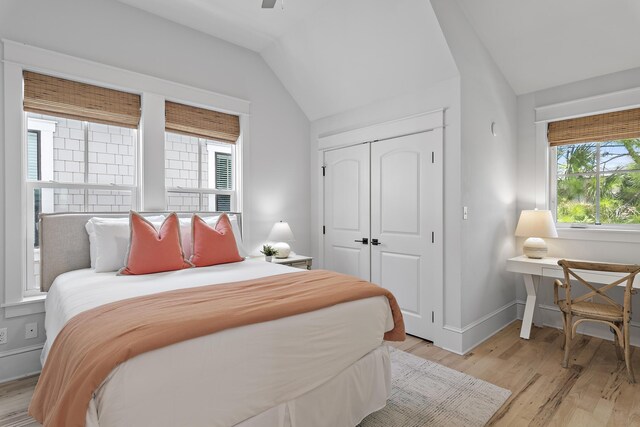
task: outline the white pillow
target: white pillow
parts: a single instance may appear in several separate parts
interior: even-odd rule
[[[185,259],[189,260],[192,254],[192,241],[191,232],[192,228],[191,223],[191,218],[180,218],[180,227],[183,250],[185,254]],[[236,243],[240,257],[246,258],[248,254],[243,245],[242,237],[240,232],[238,220],[236,215],[229,215],[229,217],[236,242]],[[202,217],[209,226],[214,226],[218,220],[219,216]]]
[[[105,218],[93,217],[86,223],[85,228],[89,236],[90,244],[90,248],[91,268],[93,268],[98,272],[116,271],[124,266],[130,235],[128,217],[120,218]],[[144,217],[148,220],[157,228],[161,225],[165,218],[163,215]]]

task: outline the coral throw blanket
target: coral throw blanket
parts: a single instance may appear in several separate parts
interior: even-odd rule
[[[56,337],[35,390],[28,412],[46,427],[65,427],[84,426],[87,408],[94,392],[116,366],[137,355],[177,343],[231,328],[283,318],[324,308],[338,304],[378,296],[385,296],[389,300],[395,327],[384,334],[384,340],[401,341],[405,338],[403,318],[394,296],[387,290],[354,277],[322,270],[292,273],[233,283],[212,285],[165,292],[113,302],[84,312],[72,318]]]

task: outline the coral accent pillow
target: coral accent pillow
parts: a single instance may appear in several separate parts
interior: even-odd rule
[[[185,260],[181,244],[179,219],[175,213],[169,214],[158,230],[148,221],[133,210],[130,214],[130,241],[125,266],[118,274],[127,275],[138,275],[183,269],[193,267],[191,263]]]
[[[192,218],[192,250],[191,262],[197,267],[202,267],[220,264],[243,261],[243,259],[239,254],[238,249],[229,218],[225,213],[221,215],[214,227],[209,226],[202,218],[194,214]]]

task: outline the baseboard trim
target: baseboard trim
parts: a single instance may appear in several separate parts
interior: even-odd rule
[[[38,344],[0,352],[0,384],[29,376],[37,374],[41,371],[40,356],[43,344]]]
[[[542,326],[551,327],[562,330],[563,328],[562,323],[561,312],[556,305],[539,304],[534,319],[541,319]],[[586,335],[611,341],[613,341],[613,335],[606,326],[589,322],[585,322],[578,326],[577,332]],[[630,324],[631,345],[635,346],[640,346],[640,322],[632,321]],[[524,311],[525,301],[519,300],[517,302],[518,307],[517,311],[518,319],[522,320]]]
[[[8,357],[33,351],[41,350],[42,349],[44,345],[42,344],[36,344],[36,345],[21,347],[16,349],[4,351],[0,352],[0,359],[6,357]]]
[[[480,344],[493,336],[517,319],[517,301],[514,300],[461,328],[449,325],[444,325],[443,328],[447,337],[442,340],[440,347],[444,349],[460,355],[464,355]]]

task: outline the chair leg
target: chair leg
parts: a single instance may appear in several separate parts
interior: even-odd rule
[[[623,333],[624,341],[624,350],[625,362],[630,383],[635,383],[635,378],[631,361],[631,352],[630,339],[629,322],[625,322],[624,327],[624,335]]]
[[[619,342],[617,334],[613,328],[610,328],[612,333],[613,333],[614,339],[614,344],[618,360],[620,361],[624,360],[624,356],[623,352],[622,343]],[[622,325],[618,324],[615,325],[620,329]]]
[[[566,322],[566,313],[562,312],[563,330],[563,331],[565,334],[565,339],[562,340],[561,345],[561,350],[563,350],[565,349],[566,339],[566,333],[567,329]]]
[[[564,358],[562,364],[562,368],[568,368],[569,364],[569,359],[571,343],[572,316],[568,312],[565,317],[565,339],[564,354]]]

